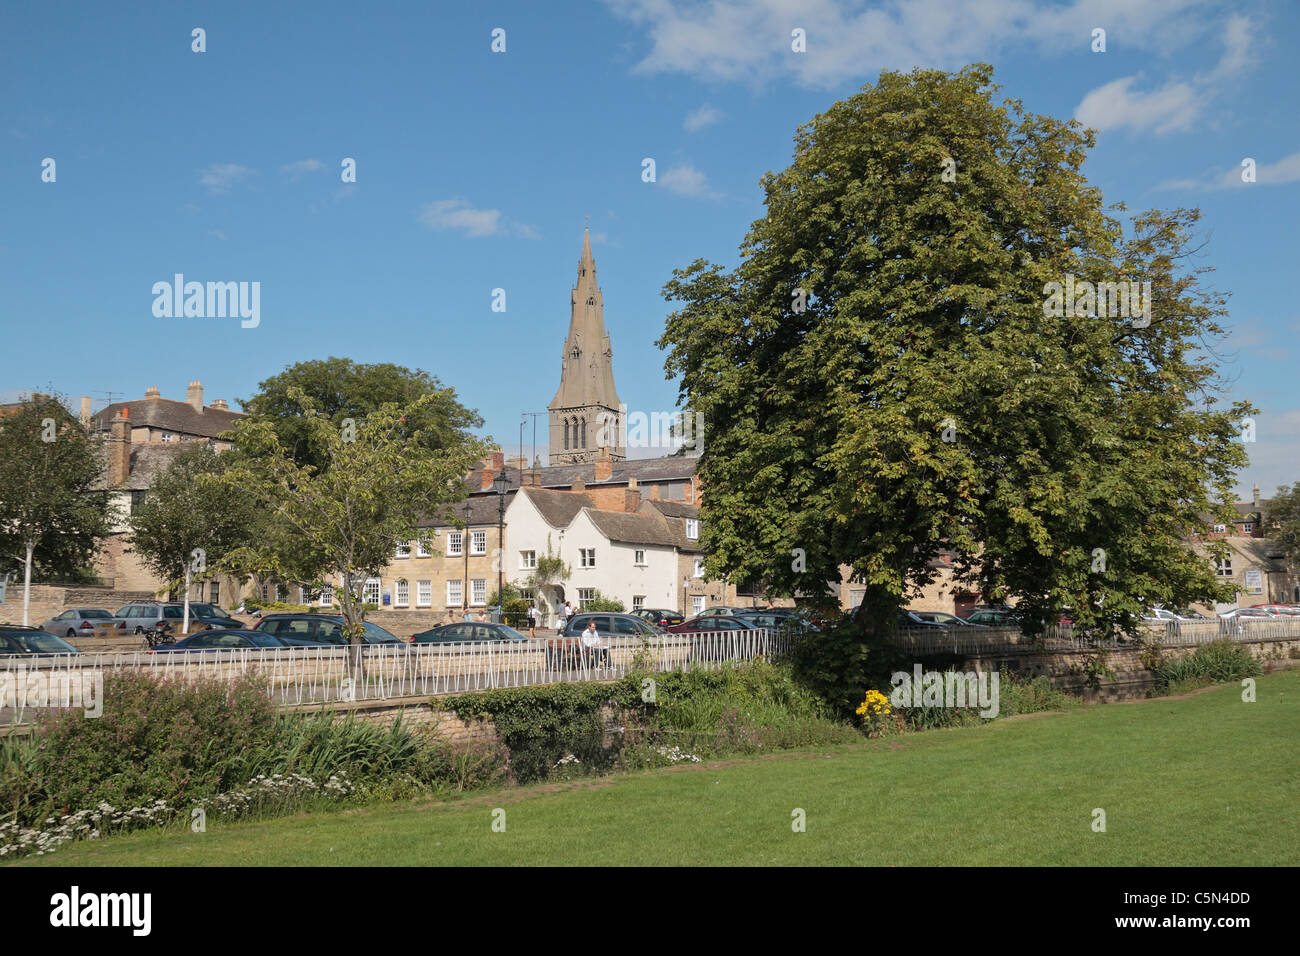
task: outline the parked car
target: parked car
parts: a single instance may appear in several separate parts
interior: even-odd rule
[[[1258,604],[1251,607],[1254,609],[1262,609],[1267,611],[1274,615],[1287,617],[1300,616],[1300,608],[1282,604]]]
[[[411,643],[416,644],[447,643],[451,644],[470,643],[481,643],[499,641],[527,642],[530,638],[514,628],[504,624],[474,622],[470,623],[461,622],[441,625],[412,636]]]
[[[305,613],[284,613],[264,616],[254,629],[260,632],[271,634],[279,639],[287,646],[341,646],[350,643],[343,632],[344,620],[342,616]],[[406,644],[390,632],[369,622],[363,622],[362,644]]]
[[[41,630],[68,638],[80,635],[91,636],[99,629],[108,628],[122,630],[126,628],[126,623],[115,618],[112,612],[105,609],[83,608],[67,610],[39,625]]]
[[[79,649],[68,643],[63,639],[40,628],[21,625],[0,624],[0,655],[29,654],[80,654]]]
[[[725,606],[716,606],[707,608],[697,616],[703,617],[716,616],[730,616],[739,613],[756,610],[756,608],[749,608]]]
[[[945,625],[923,619],[916,613],[900,609],[897,618],[897,626],[899,630],[936,629],[946,629]]]
[[[191,615],[218,628],[237,630],[245,629],[245,625],[218,606],[210,603],[190,603],[190,609]]]
[[[682,623],[685,619],[684,615],[675,611],[659,609],[642,609],[634,609],[631,613],[639,617],[657,628],[663,629],[669,626]]]
[[[113,616],[122,623],[120,627],[136,634],[158,630],[160,624],[166,622],[174,632],[178,632],[183,628],[184,614],[184,604],[180,602],[141,602],[121,607]],[[192,604],[189,625],[189,631],[205,630],[217,626],[243,627],[238,622],[230,621],[228,625],[217,624],[215,619],[203,619],[193,612]]]
[[[562,636],[569,637],[577,637],[586,630],[590,621],[595,619],[598,633],[605,637],[632,637],[649,638],[658,636],[663,632],[635,614],[602,612],[588,612],[577,614],[568,620]]]
[[[680,624],[672,626],[667,629],[670,633],[693,633],[758,629],[756,626],[737,616],[712,616],[702,615],[690,619]]]
[[[1218,618],[1225,619],[1251,618],[1266,619],[1271,619],[1279,616],[1264,608],[1249,607],[1231,609],[1218,614]]]
[[[288,645],[271,634],[254,630],[240,629],[210,629],[172,643],[159,645],[150,649],[149,653],[184,651],[215,651],[246,648],[280,648]]]
[[[910,616],[926,623],[935,624],[945,627],[958,627],[979,628],[988,626],[982,624],[969,622],[955,615],[944,612],[924,611],[907,611]]]
[[[819,627],[811,622],[806,616],[787,612],[772,610],[761,610],[734,614],[732,617],[760,628],[785,629],[800,631],[820,631]]]
[[[1008,626],[1016,624],[1018,616],[1016,610],[1010,607],[987,607],[973,610],[966,618],[967,624],[976,624],[988,626]]]

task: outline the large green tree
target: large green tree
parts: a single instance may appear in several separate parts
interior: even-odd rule
[[[58,398],[36,395],[0,421],[0,574],[20,569],[23,575],[23,624],[29,624],[30,590],[33,573],[49,577],[82,577],[93,560],[100,539],[109,532],[108,504],[102,481],[104,463],[101,444],[74,421]]]
[[[845,563],[867,591],[857,619],[870,631],[893,631],[896,608],[933,577],[932,562],[945,547],[956,552],[955,571],[990,596],[1019,596],[1037,628],[1057,606],[1074,605],[1084,627],[1131,628],[1152,601],[1179,606],[1227,594],[1186,544],[1206,512],[1222,513],[1243,458],[1239,421],[1250,407],[1207,409],[1203,398],[1217,383],[1202,344],[1220,333],[1223,298],[1200,289],[1201,270],[1188,268],[1196,211],[1147,212],[1123,227],[1081,172],[1094,136],[1074,123],[1026,113],[1015,100],[995,105],[991,68],[978,64],[958,72],[883,73],[877,85],[835,105],[796,132],[794,163],[762,178],[767,214],[752,225],[734,270],[697,260],[665,285],[665,298],[680,303],[661,338],[668,374],[681,374],[681,401],[705,416],[703,542],[712,572],[765,580],[783,592],[825,590]],[[1149,319],[1089,313],[1088,302],[1054,303],[1051,283],[1150,281]]]
[[[481,427],[484,420],[475,412],[461,405],[454,390],[422,370],[415,370],[392,364],[358,364],[344,357],[299,362],[259,384],[259,392],[241,405],[252,417],[272,423],[281,447],[289,452],[296,462],[322,468],[330,463],[326,448],[314,440],[315,427],[304,419],[303,407],[292,395],[298,389],[316,414],[324,416],[337,428],[343,428],[347,419],[360,422],[387,404],[408,407],[423,397],[418,413],[399,425],[401,430],[420,441],[433,453],[462,441],[469,429]]]
[[[211,578],[226,555],[247,542],[258,530],[259,514],[246,495],[232,494],[222,477],[230,463],[204,442],[183,448],[154,482],[145,499],[130,518],[129,544],[145,565],[171,586],[184,589],[183,634],[189,634],[191,585],[194,580]]]
[[[486,445],[459,429],[444,429],[437,413],[443,397],[427,393],[404,405],[382,404],[363,420],[343,427],[317,411],[303,391],[293,387],[288,395],[299,410],[304,442],[321,453],[321,467],[297,461],[293,447],[285,445],[273,420],[252,419],[239,422],[237,438],[242,458],[225,476],[232,494],[247,495],[282,533],[263,535],[227,557],[225,565],[235,571],[275,574],[279,579],[337,586],[347,634],[354,649],[353,663],[358,666],[364,612],[362,594],[366,578],[378,574],[391,560],[397,543],[420,537],[419,519],[459,520],[451,506],[465,497],[464,476],[486,450]]]

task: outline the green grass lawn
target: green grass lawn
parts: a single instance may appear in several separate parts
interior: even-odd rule
[[[475,795],[446,803],[388,804],[246,824],[209,825],[208,832],[157,831],[70,845],[28,865],[353,865],[526,864],[1163,865],[1294,865],[1300,862],[1300,753],[1300,669],[1259,678],[1257,703],[1242,703],[1240,687],[1232,684],[1182,699],[1160,699],[999,721],[984,726],[918,734],[814,752],[806,751]],[[792,832],[793,809],[806,811],[806,833]],[[1106,833],[1092,831],[1094,807],[1106,812]],[[494,808],[505,809],[506,832],[492,830]]]

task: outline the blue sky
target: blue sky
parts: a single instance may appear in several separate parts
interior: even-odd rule
[[[1300,127],[1295,120],[1300,4],[1152,0],[833,3],[829,0],[619,0],[606,3],[358,4],[72,4],[8,2],[0,18],[0,285],[3,314],[0,398],[50,387],[70,397],[141,397],[150,385],[179,400],[192,378],[233,405],[291,362],[333,355],[424,368],[455,388],[509,451],[517,447],[521,411],[542,411],[554,393],[585,216],[589,219],[620,395],[632,411],[669,411],[677,398],[655,345],[668,310],[659,292],[673,270],[701,256],[731,265],[750,222],[762,215],[759,176],[788,165],[795,128],[888,69],[992,63],[1004,93],[1037,112],[1078,117],[1101,131],[1085,173],[1108,197],[1134,208],[1200,206],[1215,287],[1230,293],[1232,338],[1220,349],[1233,393],[1262,408],[1241,490],[1300,480],[1300,390],[1295,387],[1300,310],[1293,295],[1300,203]],[[261,282],[260,325],[244,329],[237,318],[155,318],[151,286],[180,272],[189,280]],[[340,182],[343,158],[356,159],[356,184]],[[1241,183],[1240,161],[1256,160],[1257,182]],[[807,53],[791,52],[791,29],[806,31]],[[657,182],[641,181],[642,158],[655,158]],[[206,53],[191,51],[193,27],[206,30]],[[1106,52],[1091,52],[1093,28],[1106,29]],[[506,289],[506,312],[492,312],[492,289]],[[491,52],[493,28],[505,29],[506,52]],[[44,158],[55,159],[56,181],[40,181]]]

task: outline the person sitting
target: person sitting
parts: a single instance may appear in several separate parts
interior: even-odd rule
[[[589,623],[587,629],[582,632],[581,639],[585,651],[592,651],[596,653],[597,666],[608,668],[612,667],[608,648],[602,640],[597,630],[594,617]]]

